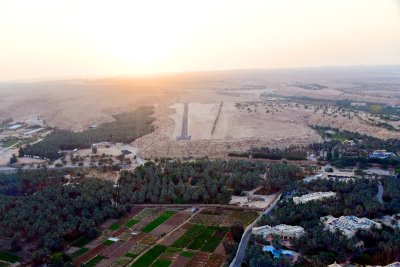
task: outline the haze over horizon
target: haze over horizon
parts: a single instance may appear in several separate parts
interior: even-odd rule
[[[400,3],[396,0],[375,1],[371,0],[340,0],[328,3],[316,0],[294,1],[217,1],[190,2],[186,1],[52,1],[48,0],[30,1],[15,1],[1,0],[0,5],[0,59],[0,80],[32,79],[36,78],[53,77],[131,75],[137,74],[242,69],[259,69],[359,65],[400,65]]]

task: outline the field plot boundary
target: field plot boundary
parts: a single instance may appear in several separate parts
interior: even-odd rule
[[[177,212],[175,211],[166,211],[149,223],[144,227],[142,228],[142,232],[149,233],[160,225],[171,217]]]

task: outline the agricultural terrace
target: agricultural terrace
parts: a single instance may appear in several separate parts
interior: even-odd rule
[[[182,208],[158,208],[134,207],[128,216],[117,220],[112,218],[102,225],[102,233],[96,239],[80,238],[72,242],[67,250],[75,266],[115,266],[138,266],[142,267],[149,266],[155,267],[182,266],[220,266],[227,262],[228,257],[223,244],[231,242],[230,226],[235,222],[239,222],[245,226],[258,216],[257,212],[216,208],[201,208],[195,211]]]

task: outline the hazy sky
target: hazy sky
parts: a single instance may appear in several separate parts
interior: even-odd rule
[[[232,0],[184,0],[180,1],[170,0],[110,1],[92,0],[0,0],[0,80],[67,76],[120,75],[153,72],[256,68],[349,65],[400,64],[400,0]]]

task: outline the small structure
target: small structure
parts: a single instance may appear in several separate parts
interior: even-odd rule
[[[117,238],[113,237],[109,237],[108,240],[113,242],[117,242],[120,240]]]
[[[339,264],[335,261],[334,263],[327,266],[328,267],[341,267],[343,266]]]
[[[325,226],[330,232],[339,231],[346,236],[350,238],[356,234],[359,229],[368,230],[372,228],[373,226],[377,228],[382,228],[381,224],[367,218],[359,218],[355,216],[342,216],[338,218],[328,215],[319,219],[325,224]]]
[[[295,239],[305,235],[305,229],[299,226],[291,226],[283,224],[282,224],[273,227],[268,225],[263,226],[259,227],[253,227],[251,232],[255,235],[264,236],[262,237],[267,238],[268,236],[277,235],[285,239]]]
[[[25,133],[23,134],[26,136],[30,137],[39,133],[39,132],[44,130],[44,128],[39,128],[32,130]]]
[[[303,204],[310,201],[319,200],[326,198],[328,198],[335,197],[337,193],[329,191],[331,192],[317,192],[309,194],[304,195],[300,197],[293,197],[293,202],[296,204]]]
[[[194,213],[198,211],[198,208],[196,207],[192,207],[190,211],[193,213]]]
[[[395,154],[391,152],[387,152],[386,150],[378,150],[374,151],[374,152],[370,154],[370,158],[383,159],[385,159],[397,156]]]
[[[323,174],[323,178],[328,179],[337,179],[342,182],[347,182],[356,178],[357,178],[354,173],[354,171],[343,171],[335,170],[332,172],[326,172]]]
[[[14,124],[8,127],[10,130],[16,130],[22,127],[22,125],[20,124]]]

